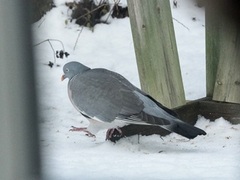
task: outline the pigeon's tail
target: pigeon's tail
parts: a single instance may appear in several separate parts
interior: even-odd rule
[[[160,126],[165,129],[171,132],[174,132],[189,139],[192,139],[199,135],[206,135],[206,132],[196,127],[186,123],[182,121],[175,117],[168,114],[166,117],[166,119],[157,117],[152,115],[150,115],[142,111],[142,112],[137,115],[128,117],[128,123],[130,119],[131,121],[131,123],[134,124],[139,124],[139,119],[143,122],[150,125],[156,125]]]
[[[131,116],[132,120],[140,120],[148,124],[161,126],[163,128],[168,130],[169,131],[174,132],[187,138],[192,139],[199,135],[206,135],[206,132],[198,128],[184,122],[180,120],[175,112],[165,107],[150,96],[148,95],[143,94],[143,92],[134,91],[134,92],[141,100],[144,104],[144,109],[138,114],[134,116]]]
[[[163,127],[172,132],[174,132],[185,137],[189,139],[192,139],[199,135],[206,135],[206,132],[198,128],[188,124],[180,121],[175,121],[177,122],[173,122],[173,124],[165,126],[165,128],[163,125]]]
[[[174,132],[185,137],[189,139],[192,139],[199,135],[206,135],[206,132],[196,127],[186,123],[171,115],[167,113],[165,114],[164,118],[158,118],[160,117],[150,115],[142,112],[141,114],[144,115],[140,118],[144,121],[149,124],[156,125],[158,125],[167,130],[171,132]]]

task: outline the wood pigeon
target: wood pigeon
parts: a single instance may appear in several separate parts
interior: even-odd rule
[[[184,122],[177,118],[174,112],[155,100],[155,99],[132,84],[120,74],[101,68],[92,69],[78,62],[70,62],[65,64],[63,68],[64,75],[62,75],[62,80],[69,78],[68,87],[68,95],[73,105],[82,115],[88,119],[90,123],[88,127],[81,128],[73,127],[70,131],[81,131],[86,132],[88,136],[94,136],[100,129],[110,129],[107,132],[106,139],[109,140],[116,129],[121,134],[119,127],[129,124],[138,124],[155,126],[159,126],[171,132],[174,132],[187,138],[192,139],[199,135],[206,135],[206,132],[198,128]]]

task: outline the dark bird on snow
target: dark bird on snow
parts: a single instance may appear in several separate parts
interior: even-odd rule
[[[81,131],[86,132],[88,136],[94,136],[100,129],[109,129],[107,132],[106,139],[109,140],[116,129],[121,134],[119,127],[129,124],[138,124],[155,126],[159,126],[171,132],[174,132],[187,138],[192,139],[199,135],[206,135],[206,132],[198,128],[184,122],[175,116],[173,111],[164,106],[148,94],[133,85],[129,81],[119,74],[108,70],[100,68],[92,69],[78,62],[70,62],[65,64],[63,68],[64,75],[62,76],[62,80],[69,78],[68,87],[68,94],[71,101],[74,106],[82,115],[88,119],[90,123],[88,127],[81,128],[73,127],[70,131]]]

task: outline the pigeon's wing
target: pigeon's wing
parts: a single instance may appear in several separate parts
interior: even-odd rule
[[[125,118],[135,114],[139,114],[144,108],[142,100],[135,94],[133,92],[134,86],[122,76],[116,73],[103,69],[94,69],[81,74],[74,77],[69,81],[69,96],[72,102],[77,109],[83,114],[91,118],[92,118],[107,122],[110,122],[116,119],[125,119]]]

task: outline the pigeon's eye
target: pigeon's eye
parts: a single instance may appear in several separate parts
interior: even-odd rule
[[[69,69],[67,68],[66,67],[65,72],[69,72]]]

